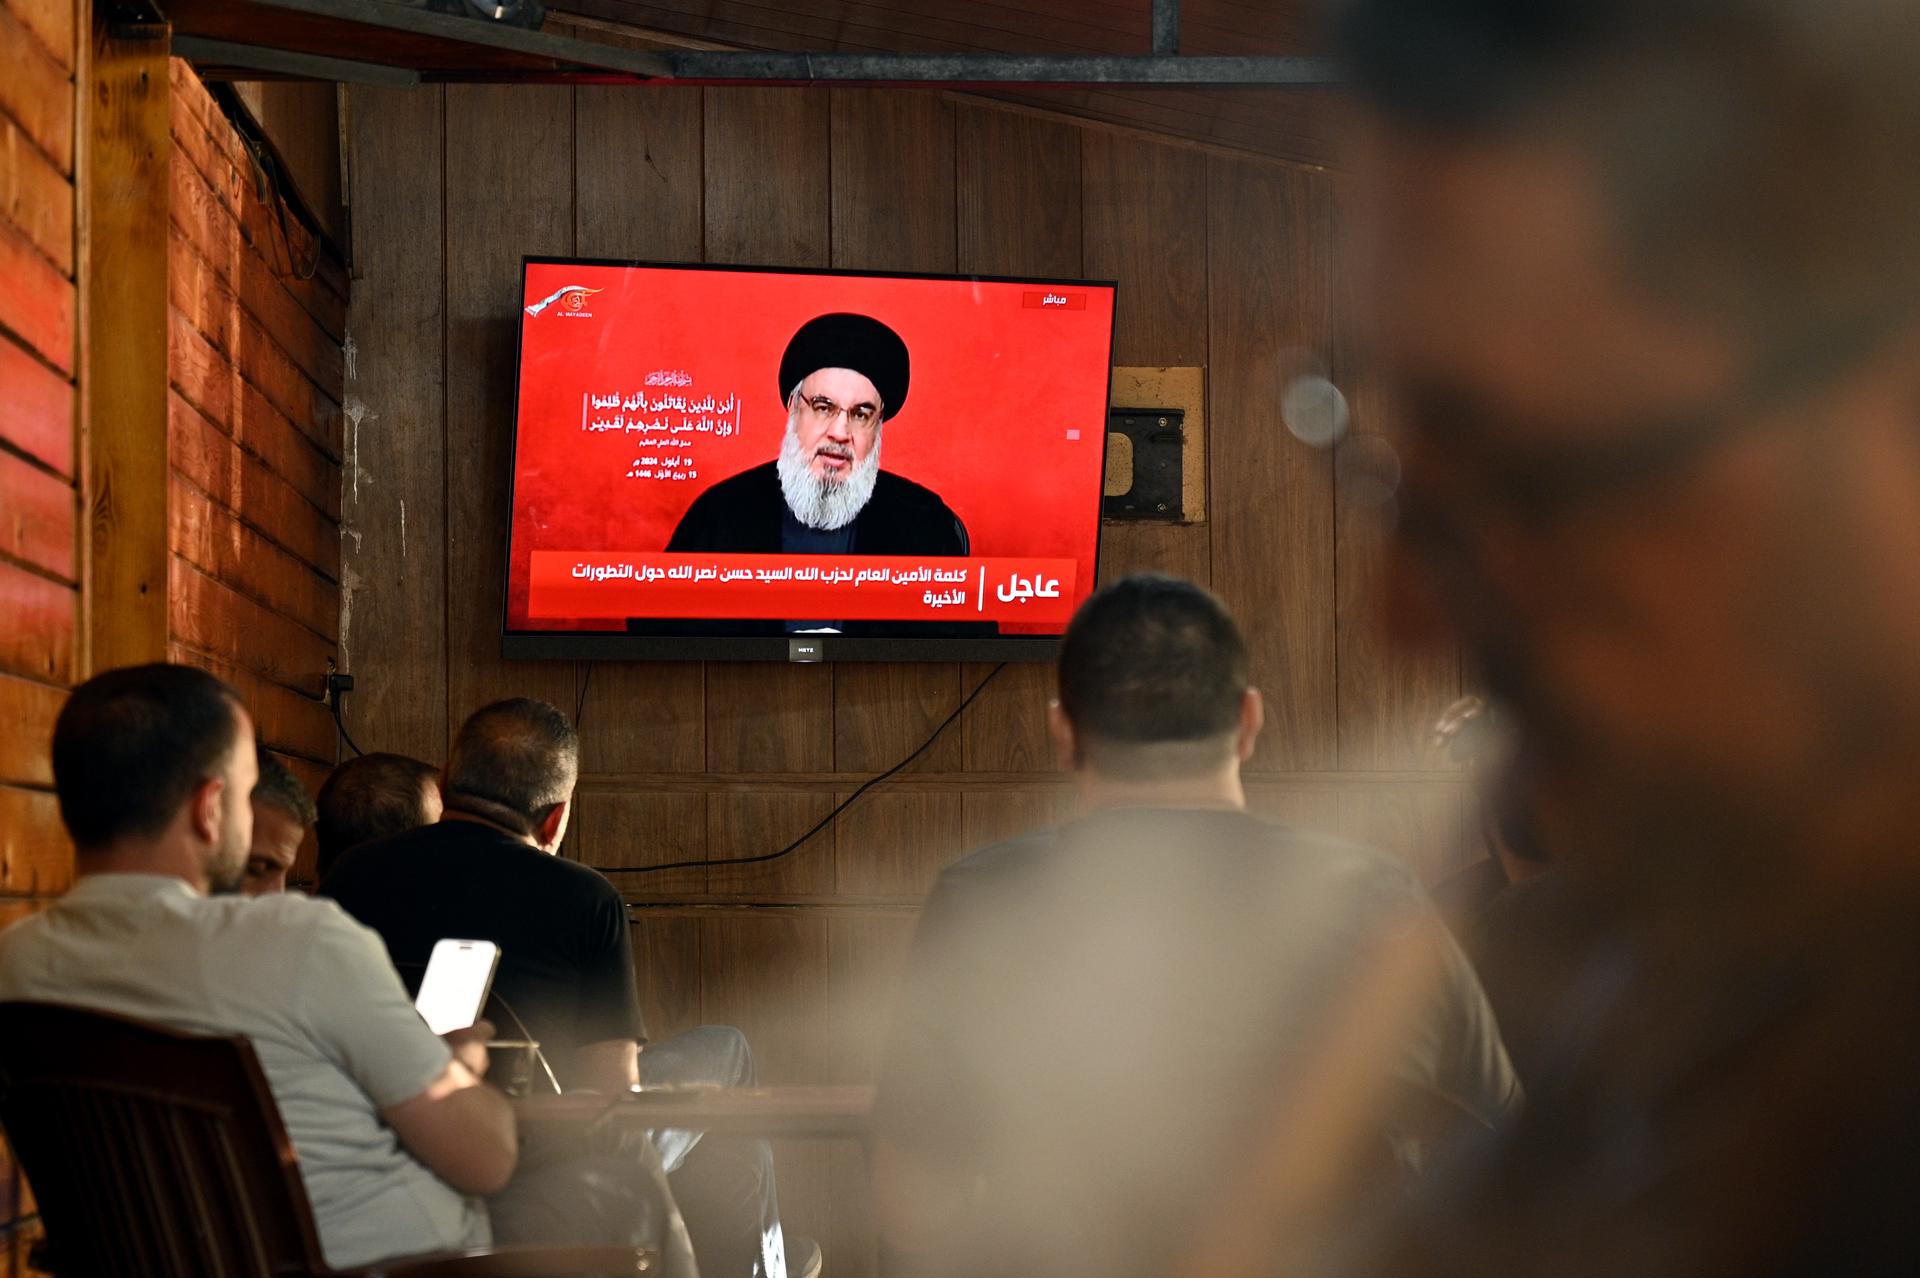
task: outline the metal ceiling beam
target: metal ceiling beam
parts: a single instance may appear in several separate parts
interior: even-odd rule
[[[1178,55],[1179,48],[1180,0],[1152,0],[1151,12],[1152,32],[1152,53],[1161,56]]]
[[[1163,55],[1120,57],[1004,54],[899,54],[716,52],[665,52],[671,79],[685,82],[748,84],[837,84],[977,86],[1060,86],[1093,85],[1219,87],[1306,87],[1339,83],[1340,75],[1332,60],[1300,57],[1187,57]]]
[[[372,80],[384,68],[430,80],[609,82],[648,80],[692,84],[797,85],[817,84],[969,87],[1054,86],[1309,87],[1339,83],[1340,75],[1331,60],[1301,57],[1178,57],[1178,0],[1152,0],[1155,53],[1145,56],[1074,56],[985,53],[810,53],[631,49],[428,10],[417,0],[163,0],[175,25],[176,45],[199,43],[209,65],[229,65],[321,79]],[[428,61],[382,46],[381,31],[429,38],[437,55]],[[461,50],[472,49],[471,63],[461,66]],[[274,15],[289,15],[278,27]]]
[[[412,69],[191,36],[176,36],[172,42],[172,53],[195,64],[196,68],[216,68],[252,71],[298,79],[321,80],[384,87],[412,87],[421,83],[421,75]]]

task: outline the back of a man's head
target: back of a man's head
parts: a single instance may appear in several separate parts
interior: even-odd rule
[[[377,752],[351,758],[337,766],[322,785],[317,802],[318,873],[323,877],[346,851],[365,843],[432,824],[438,817],[437,769],[422,761],[395,753]]]
[[[107,671],[74,688],[56,722],[52,746],[54,776],[62,817],[75,844],[83,853],[125,840],[157,838],[172,823],[191,794],[207,780],[223,774],[225,760],[234,750],[241,727],[238,698],[225,683],[195,667],[159,663]]]
[[[488,704],[467,719],[455,738],[446,769],[445,796],[448,808],[474,811],[491,819],[499,812],[520,817],[530,829],[552,808],[569,800],[578,777],[578,737],[568,718],[554,706],[536,699],[516,698]]]
[[[1231,615],[1215,597],[1194,584],[1166,576],[1140,575],[1124,579],[1094,594],[1080,607],[1064,636],[1058,666],[1060,708],[1073,728],[1080,763],[1114,780],[1141,782],[1183,778],[1216,772],[1232,760],[1249,681],[1246,643]]]

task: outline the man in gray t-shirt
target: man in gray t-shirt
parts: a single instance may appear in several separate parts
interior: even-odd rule
[[[79,882],[62,900],[0,933],[0,999],[56,1003],[118,1014],[192,1033],[246,1035],[258,1055],[296,1153],[327,1260],[334,1267],[353,1267],[396,1255],[484,1245],[490,1240],[486,1212],[474,1196],[497,1191],[513,1172],[517,1143],[506,1098],[479,1082],[486,1069],[483,1027],[441,1040],[417,1016],[378,936],[329,903],[298,896],[229,896],[240,884],[250,840],[255,761],[252,724],[227,687],[196,669],[156,665],[107,672],[76,689],[55,726],[54,767],[62,814],[76,845]]]
[[[1374,1073],[1435,1108],[1491,1126],[1518,1106],[1519,1089],[1480,987],[1405,866],[1367,849],[1267,823],[1247,814],[1239,773],[1262,723],[1258,693],[1248,686],[1246,648],[1226,611],[1200,588],[1166,578],[1130,578],[1092,597],[1064,638],[1054,727],[1090,814],[1062,828],[1005,841],[968,856],[942,874],[922,915],[881,1076],[875,1190],[890,1274],[1117,1278],[1171,1273],[1199,1240],[1253,1160],[1269,1115],[1314,1064],[1381,953],[1412,936],[1432,981],[1354,1074]],[[1425,1133],[1385,1113],[1365,1122],[1382,1165]]]

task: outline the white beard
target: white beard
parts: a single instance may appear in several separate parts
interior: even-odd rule
[[[812,458],[804,454],[791,416],[776,466],[785,500],[792,514],[804,526],[822,531],[834,531],[852,523],[870,499],[877,482],[881,450],[878,436],[865,458],[855,463],[843,479],[827,479],[816,476],[810,469]]]

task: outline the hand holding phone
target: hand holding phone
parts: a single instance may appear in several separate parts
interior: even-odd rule
[[[473,1026],[485,1004],[499,960],[499,947],[490,941],[443,939],[435,944],[414,1005],[434,1033],[442,1035]]]

